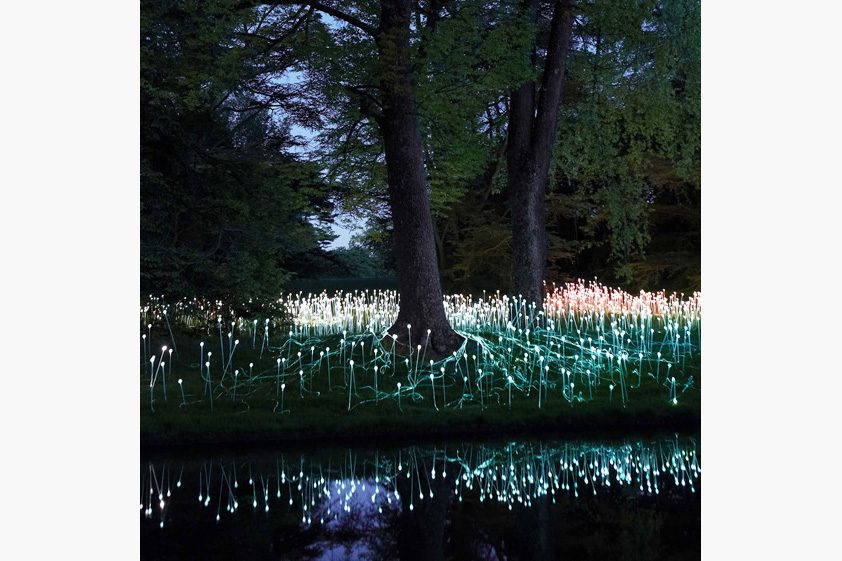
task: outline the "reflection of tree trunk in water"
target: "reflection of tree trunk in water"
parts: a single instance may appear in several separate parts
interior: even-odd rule
[[[551,530],[550,499],[546,495],[532,500],[532,506],[528,508],[523,508],[518,519],[518,534],[521,538],[520,547],[516,549],[524,554],[519,559],[526,561],[539,561],[553,558],[554,544]]]
[[[423,500],[419,499],[418,474],[412,472],[413,483],[403,474],[398,477],[396,485],[401,496],[401,513],[399,523],[398,540],[398,549],[401,561],[438,561],[444,559],[444,534],[451,494],[451,484],[454,480],[452,472],[446,479],[441,476],[445,464],[438,459],[435,465],[436,478],[432,479],[430,472],[432,466],[431,462],[418,461]],[[410,496],[414,507],[413,511],[409,510]],[[428,496],[431,486],[434,497]]]

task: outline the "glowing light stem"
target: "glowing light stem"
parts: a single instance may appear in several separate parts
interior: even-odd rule
[[[261,350],[260,348],[259,358],[262,358],[262,355],[264,350],[267,346],[268,342],[268,333],[269,329],[268,324],[268,319],[264,329],[264,335],[262,341]]]
[[[178,379],[178,382],[182,397],[182,403],[181,405],[182,407],[187,405],[183,388],[182,378]]]
[[[143,360],[142,364],[144,364],[148,361],[148,357],[147,340],[146,334],[143,334],[142,337],[144,352]]]
[[[162,361],[161,365],[162,369],[162,381],[163,393],[165,401],[167,400],[167,396],[166,373],[166,363]],[[172,368],[171,360],[172,356],[172,350],[170,350],[170,371]]]
[[[284,408],[283,404],[285,389],[285,383],[280,384],[280,389],[281,391],[280,396],[281,414],[285,413],[284,412]]]
[[[638,379],[638,386],[636,387],[640,388],[642,380],[642,367],[643,353],[639,352],[639,358]]]
[[[206,368],[208,376],[207,381],[207,385],[208,393],[210,398],[210,402],[211,412],[213,412],[213,393],[211,377],[210,364],[209,359],[206,363]]]
[[[276,360],[277,369],[276,376],[276,398],[277,400],[280,390],[280,385],[281,375],[280,371],[282,359],[281,360],[280,358]]]
[[[330,349],[328,346],[326,350],[327,364],[328,388],[328,391],[330,391],[332,386],[331,381],[330,355]]]
[[[350,411],[351,405],[352,394],[352,390],[354,383],[354,360],[349,360],[350,368],[350,375],[348,389],[348,411]]]
[[[375,403],[379,402],[378,383],[378,376],[377,378],[378,371],[378,367],[376,364],[374,367],[374,379],[375,399]]]
[[[235,340],[233,344],[229,350],[229,358],[227,363],[224,369],[222,378],[224,379],[225,373],[227,372],[227,368],[231,366],[233,355],[238,345],[239,340]],[[229,333],[229,341],[231,337]],[[223,381],[221,379],[220,383]]]
[[[168,320],[168,317],[166,309],[163,312],[164,318],[171,338],[173,345],[173,350],[174,348],[177,354],[177,349],[174,337]]]
[[[427,346],[429,342],[431,334],[431,330],[429,328],[427,331],[427,338],[426,338],[421,359],[421,363],[423,363],[426,355],[426,352]]]
[[[221,316],[218,320],[218,327],[220,342],[220,355],[222,363],[224,368],[224,358],[225,357],[221,323]],[[222,377],[224,379],[225,369],[223,369],[223,373]],[[222,380],[221,379],[220,384]]]
[[[437,411],[439,410],[436,403],[435,394],[434,374],[431,373],[429,376],[430,382],[431,380],[432,395],[434,407]]]
[[[621,398],[624,406],[626,401],[626,394],[624,374],[624,370],[622,366],[623,360],[621,356],[618,361],[619,367],[620,365],[619,372],[619,378],[621,393]]]

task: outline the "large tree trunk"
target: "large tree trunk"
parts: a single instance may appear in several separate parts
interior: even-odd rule
[[[395,257],[400,297],[399,316],[389,332],[398,335],[399,341],[406,343],[409,335],[407,325],[411,325],[411,345],[424,344],[430,329],[427,355],[438,359],[449,354],[461,344],[462,338],[453,331],[445,315],[427,187],[422,147],[411,75],[409,44],[409,31],[411,0],[381,0],[381,17],[376,39],[379,55],[380,86],[383,94],[383,112],[380,122],[384,145],[388,180],[388,192],[394,228]]]
[[[513,276],[515,292],[523,296],[529,304],[535,302],[536,312],[542,309],[544,290],[543,284],[547,258],[546,209],[545,196],[550,163],[557,125],[572,28],[572,16],[570,7],[566,2],[556,1],[554,8],[546,60],[539,97],[536,104],[535,82],[528,82],[512,92],[509,113],[507,166],[508,170],[507,184],[512,216],[512,238],[514,263]],[[525,0],[525,8],[533,15],[537,8],[537,0]]]

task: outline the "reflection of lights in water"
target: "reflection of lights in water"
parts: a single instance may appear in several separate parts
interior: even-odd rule
[[[178,480],[185,475],[198,481],[198,502],[218,521],[222,521],[225,513],[235,515],[243,498],[253,511],[271,512],[272,507],[295,511],[301,523],[307,527],[315,520],[322,525],[352,512],[369,516],[400,508],[403,499],[397,487],[408,491],[408,509],[413,511],[420,502],[434,499],[433,481],[440,475],[453,499],[459,502],[471,498],[499,503],[511,510],[516,506],[531,507],[534,500],[547,496],[555,504],[557,495],[566,494],[576,497],[614,491],[646,496],[657,496],[663,491],[694,494],[701,475],[701,468],[695,440],[677,437],[669,440],[628,442],[616,445],[598,444],[526,444],[456,446],[448,449],[417,447],[405,448],[390,454],[360,454],[349,450],[339,461],[335,458],[319,462],[302,455],[294,460],[278,454],[274,464],[263,462],[255,463],[226,459],[204,461],[193,471],[180,467]],[[173,469],[166,463],[159,465],[149,463],[141,479],[141,510],[146,520],[158,517],[162,525],[173,502],[178,502],[178,491],[166,501],[160,498],[165,491],[169,497]],[[238,468],[252,474],[247,485],[239,488],[236,473]]]
[[[472,403],[482,408],[510,405],[512,399],[530,398],[537,408],[558,399],[572,406],[597,399],[600,388],[604,398],[625,405],[643,384],[663,392],[664,404],[678,405],[685,390],[698,388],[701,320],[701,296],[698,292],[688,297],[641,291],[637,296],[597,284],[578,283],[549,291],[542,310],[519,298],[493,294],[474,299],[459,294],[445,297],[445,309],[452,326],[467,338],[462,347],[444,360],[429,363],[426,353],[430,333],[413,334],[408,323],[405,343],[385,336],[398,314],[398,295],[393,290],[311,295],[291,294],[271,303],[245,302],[250,314],[266,316],[258,358],[238,368],[235,335],[241,333],[257,355],[257,321],[245,319],[221,302],[208,302],[193,298],[168,305],[152,296],[140,312],[147,334],[170,307],[169,319],[185,327],[203,327],[210,334],[217,323],[222,357],[221,373],[213,380],[209,361],[197,363],[204,391],[196,382],[184,377],[183,391],[191,398],[181,406],[205,403],[211,405],[214,397],[229,396],[247,404],[250,396],[266,394],[260,389],[271,387],[277,395],[282,382],[297,381],[300,395],[322,395],[313,389],[314,378],[327,381],[327,392],[336,391],[348,396],[348,409],[385,400],[429,400],[431,409],[461,408]],[[158,371],[165,366],[150,357],[150,408],[154,408]],[[231,320],[226,344],[221,328]],[[166,374],[163,370],[163,397],[166,401]],[[294,412],[275,405],[276,413]],[[380,384],[384,376],[392,380],[390,384]]]

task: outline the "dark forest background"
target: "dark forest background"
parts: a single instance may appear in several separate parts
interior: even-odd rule
[[[388,285],[395,272],[382,142],[377,127],[378,97],[372,92],[378,53],[357,29],[308,4],[246,2],[229,0],[196,1],[141,1],[141,291],[171,296],[270,297],[312,278],[369,279],[358,286]],[[593,278],[631,290],[664,289],[687,292],[700,289],[700,3],[688,0],[577,3],[547,192],[547,282]],[[506,192],[506,139],[511,90],[540,73],[553,2],[537,2],[538,18],[524,18],[520,1],[429,0],[415,3],[411,32],[412,68],[442,283],[446,292],[510,291],[512,287],[511,213]],[[331,224],[338,215],[351,217],[364,229],[347,248],[329,249]],[[363,21],[377,14],[376,2],[344,1],[331,3]]]

